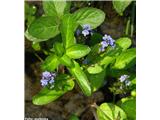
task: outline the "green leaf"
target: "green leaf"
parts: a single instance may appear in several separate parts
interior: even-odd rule
[[[71,2],[67,1],[63,0],[65,1],[58,1],[52,0],[50,1],[44,1],[42,2],[44,11],[46,16],[55,16],[61,18],[65,13],[69,13],[70,9]]]
[[[58,57],[56,55],[52,54],[53,55],[48,56],[43,63],[42,62],[41,68],[44,72],[46,70],[49,71],[53,71],[58,67],[59,63]]]
[[[59,59],[60,61],[60,63],[68,67],[74,67],[74,64],[70,57],[69,57],[65,54]]]
[[[90,52],[90,48],[86,45],[77,44],[72,46],[68,48],[67,47],[66,54],[67,55],[71,58],[76,59],[78,59],[85,56]]]
[[[61,33],[63,42],[64,43],[64,47],[67,48],[75,44],[76,40],[75,42],[74,33],[74,27],[76,23],[73,19],[71,15],[72,14],[67,14],[63,16],[61,25],[60,26]]]
[[[91,84],[91,85],[93,92],[94,92],[100,88],[100,86],[101,88],[104,82],[104,80],[106,73],[106,72],[104,69],[102,72],[95,74],[89,74],[87,71],[87,76]]]
[[[35,37],[33,37],[30,33],[29,35],[28,28],[25,33],[25,37],[30,41],[36,42],[40,42],[48,40],[49,39],[39,39]]]
[[[116,44],[120,46],[123,50],[124,51],[131,46],[132,42],[130,41],[132,40],[126,37],[122,37],[124,38],[118,38],[120,39],[116,40]]]
[[[77,116],[73,114],[74,115],[70,115],[72,116],[68,119],[71,120],[80,120]]]
[[[56,100],[57,99],[64,94],[69,91],[73,89],[74,85],[74,81],[72,80],[68,80],[65,85],[64,88],[66,89],[62,90],[54,90],[56,89],[51,90],[46,87],[41,90],[37,95],[33,96],[32,100],[33,104],[38,105],[44,105]]]
[[[86,24],[89,24],[91,27],[93,29],[97,27],[101,24],[102,24],[105,18],[105,13],[99,9],[95,8],[87,7],[83,8],[82,8],[73,13],[73,17],[77,22],[79,24],[82,26]]]
[[[60,33],[58,27],[59,27],[58,23],[59,25],[57,18],[56,18],[52,16],[44,16],[46,17],[41,17],[32,22],[33,23],[29,26],[28,30],[29,34],[30,34],[34,37],[38,38],[39,39],[48,39],[54,37]]]
[[[134,99],[130,99],[121,104],[121,108],[125,111],[129,120],[136,120],[136,100]]]
[[[118,0],[114,0],[112,1],[113,5],[113,6],[117,13],[122,16],[125,9],[129,6],[132,1],[133,0],[122,0],[116,1]]]
[[[112,68],[117,69],[122,69],[127,68],[134,64],[135,64],[136,56],[136,49],[134,48],[130,48],[132,49],[129,49],[121,53],[116,59],[116,61]]]
[[[83,93],[87,96],[91,96],[92,93],[90,84],[86,75],[81,69],[79,65],[75,60],[74,63],[75,67],[70,69],[69,69],[71,74],[75,77],[77,82]]]
[[[95,74],[99,73],[103,71],[103,69],[100,65],[96,64],[92,65],[87,68],[87,71],[91,74]]]
[[[97,113],[99,120],[126,120],[127,118],[127,117],[124,111],[119,107],[113,104],[109,103],[102,103],[98,109],[97,108]]]
[[[64,48],[62,43],[58,42],[55,42],[54,45],[54,49],[56,54],[61,57],[62,56],[64,52]]]
[[[32,48],[37,51],[40,51],[41,49],[40,43],[38,42],[33,42],[32,44]]]

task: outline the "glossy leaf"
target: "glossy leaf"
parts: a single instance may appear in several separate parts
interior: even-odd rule
[[[70,47],[66,50],[66,56],[67,54],[70,58],[77,59],[78,59],[85,56],[90,52],[90,48],[86,45],[77,44],[75,45],[74,45]]]
[[[91,84],[91,85],[93,92],[94,92],[100,88],[100,86],[101,88],[104,82],[104,80],[106,73],[106,72],[104,69],[102,72],[95,74],[89,74],[87,71],[87,76]]]
[[[55,52],[58,56],[62,56],[64,52],[64,48],[62,43],[58,42],[55,42],[54,44],[54,48]]]
[[[91,27],[93,29],[97,27],[101,24],[102,24],[105,18],[105,13],[99,9],[90,7],[84,7],[86,8],[82,8],[73,13],[73,17],[77,22],[79,24],[82,26],[82,25],[89,24]]]
[[[125,9],[129,6],[132,1],[133,0],[122,0],[116,1],[118,0],[114,0],[112,1],[113,5],[113,6],[117,13],[122,16]]]
[[[64,94],[69,91],[73,89],[74,85],[74,81],[72,80],[68,80],[65,85],[64,87],[66,88],[63,90],[54,90],[56,89],[51,90],[46,87],[41,90],[37,95],[33,96],[32,100],[33,104],[38,105],[44,105],[56,100],[57,99]]]
[[[48,56],[42,64],[41,67],[43,71],[47,71],[45,70],[49,71],[53,71],[58,67],[59,63],[58,57],[56,55],[52,54],[53,55]]]
[[[68,1],[64,1],[66,0],[62,1],[51,0],[49,1],[45,1],[41,2],[43,3],[43,8],[46,16],[55,16],[61,18],[65,13],[69,13],[70,9],[70,7],[71,3]]]
[[[62,64],[68,67],[73,67],[74,65],[74,64],[70,57],[69,57],[65,54],[59,59],[61,63]]]
[[[136,120],[136,100],[134,99],[130,99],[121,104],[121,108],[125,111],[129,120]]]
[[[122,38],[118,38],[120,39],[116,40],[116,44],[120,46],[123,50],[123,51],[130,47],[132,43],[131,44],[131,39],[127,38],[128,37],[124,37]]]
[[[72,14],[67,14],[63,16],[62,22],[60,26],[61,33],[63,42],[64,43],[64,47],[67,48],[75,44],[76,40],[75,42],[74,33],[74,28],[75,24],[76,24],[71,15]]]
[[[75,67],[70,69],[69,69],[71,73],[76,79],[77,82],[83,93],[87,96],[91,96],[91,92],[92,93],[90,84],[86,75],[81,69],[79,65],[75,60],[74,63]]]
[[[102,103],[98,109],[97,108],[97,113],[99,120],[126,120],[127,118],[127,117],[124,111],[119,107],[113,104],[109,103]]]
[[[29,34],[30,34],[34,37],[38,38],[39,39],[48,39],[54,37],[58,34],[60,33],[58,27],[59,27],[58,23],[59,24],[57,20],[58,19],[52,16],[44,16],[46,17],[41,17],[32,22],[33,23],[29,26],[28,30]]]
[[[100,65],[96,64],[92,65],[87,68],[87,71],[91,74],[95,74],[99,73],[103,71],[103,69]]]
[[[136,54],[136,49],[134,48],[130,49],[129,49],[121,53],[116,59],[116,61],[113,67],[111,68],[118,69],[123,69],[131,65],[135,64]]]
[[[25,35],[26,38],[30,41],[36,42],[40,42],[48,40],[49,39],[39,39],[35,37],[34,37],[30,34],[29,34],[28,30],[26,30]]]

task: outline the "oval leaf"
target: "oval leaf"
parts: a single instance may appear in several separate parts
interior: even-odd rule
[[[122,0],[116,1],[118,0],[114,0],[112,1],[113,5],[113,6],[117,13],[122,16],[125,9],[129,6],[132,1],[133,0]]]
[[[81,69],[78,63],[74,61],[74,63],[75,67],[70,69],[69,69],[71,73],[76,79],[77,82],[83,93],[87,96],[91,96],[91,92],[92,93],[90,85],[88,79],[86,75]]]
[[[73,80],[69,80],[66,82],[65,89],[61,90],[58,90],[58,91],[54,89],[52,90],[51,90],[46,87],[41,90],[37,95],[33,96],[32,100],[33,104],[38,105],[42,105],[47,104],[51,102],[56,100],[57,99],[61,96],[68,91],[72,90],[74,86],[74,82]]]
[[[85,56],[90,52],[90,48],[86,45],[77,44],[75,45],[74,45],[70,47],[66,50],[66,56],[67,54],[70,58],[77,59],[78,59]]]
[[[45,13],[45,15],[50,16],[56,16],[60,18],[65,14],[63,13],[69,13],[70,9],[70,7],[71,3],[68,1],[63,0],[65,1],[58,1],[52,0],[50,1],[44,1],[42,2],[44,11]]]
[[[69,67],[73,67],[74,65],[74,64],[70,58],[71,57],[68,57],[65,53],[60,59],[61,64],[62,64]]]
[[[99,9],[95,8],[87,7],[80,9],[73,13],[73,17],[77,22],[79,24],[82,26],[85,24],[89,24],[91,27],[93,29],[99,26],[104,21],[105,17],[105,13]]]
[[[130,99],[121,104],[121,108],[125,111],[129,120],[136,120],[136,100],[134,99]]]
[[[104,82],[104,80],[106,73],[106,72],[104,69],[102,72],[95,74],[89,74],[87,71],[87,76],[91,84],[91,85],[93,92],[94,92],[100,88],[100,86],[101,88]]]
[[[67,48],[75,44],[76,40],[75,42],[74,33],[74,27],[76,23],[75,22],[71,16],[71,14],[67,14],[63,16],[62,22],[60,26],[61,33],[63,42],[64,43],[64,47]]]
[[[45,70],[49,71],[53,71],[58,67],[59,63],[58,57],[56,55],[52,54],[53,55],[48,56],[45,60],[41,66],[41,68],[43,71],[47,71]]]
[[[28,30],[29,34],[30,34],[34,37],[38,38],[39,39],[48,39],[53,37],[60,33],[58,27],[59,26],[57,20],[58,19],[52,16],[47,16],[45,17],[41,17],[37,19],[34,21],[33,22],[29,27]]]
[[[100,65],[96,64],[93,65],[88,67],[87,70],[90,74],[95,74],[99,73],[103,71],[103,69]]]
[[[113,67],[111,68],[118,69],[122,69],[126,68],[131,65],[135,64],[136,54],[136,49],[134,48],[130,49],[129,49],[121,53],[116,59],[116,61]]]
[[[102,103],[98,109],[97,108],[97,113],[99,120],[123,120],[127,119],[127,117],[124,111],[119,107],[113,104],[109,103],[103,103],[103,105]]]
[[[123,50],[123,51],[130,47],[132,43],[131,44],[131,39],[127,38],[128,37],[124,37],[122,38],[118,38],[120,39],[116,40],[116,44],[118,44]]]

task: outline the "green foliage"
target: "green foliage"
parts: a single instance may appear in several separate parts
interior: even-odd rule
[[[77,59],[81,58],[85,56],[90,52],[90,48],[86,45],[76,44],[77,45],[72,45],[72,46],[66,49],[66,56],[67,54],[70,58]]]
[[[124,51],[132,45],[130,44],[132,44],[130,39],[126,37],[121,37],[123,38],[118,38],[120,39],[116,40],[116,44],[120,46],[122,49]]]
[[[64,53],[65,50],[64,49],[63,44],[59,42],[55,42],[53,48],[54,46],[55,53],[58,54],[56,55],[61,57]]]
[[[122,0],[116,1],[118,0],[114,0],[112,1],[113,5],[113,6],[117,13],[122,16],[125,9],[129,6],[132,1],[133,0]]]
[[[70,120],[81,120],[75,115],[71,115],[69,119]]]
[[[134,99],[128,99],[128,100],[121,104],[121,108],[125,111],[129,120],[136,120],[136,100]]]
[[[97,113],[99,120],[126,120],[127,118],[126,113],[119,107],[111,103],[102,103],[98,109],[97,108]]]
[[[84,8],[82,8],[73,13],[73,17],[77,22],[78,24],[82,26],[82,25],[89,24],[91,27],[93,29],[97,27],[101,24],[102,24],[105,18],[105,13],[102,11],[96,8],[86,7]]]
[[[87,71],[91,74],[95,74],[99,73],[103,71],[103,69],[100,65],[96,64],[92,65],[87,68]]]
[[[39,39],[35,37],[33,37],[30,33],[29,35],[28,28],[25,33],[25,36],[29,41],[38,42],[46,41],[48,39]]]
[[[49,1],[43,1],[43,8],[46,16],[53,16],[57,17],[62,18],[65,13],[69,13],[70,9],[70,7],[71,3],[66,1],[58,1],[53,0]]]
[[[48,70],[46,71],[53,71],[58,67],[59,63],[58,57],[54,54],[50,54],[52,55],[48,56],[42,64],[41,67],[42,70],[44,71]]]
[[[46,41],[44,39],[48,40],[47,39],[54,37],[61,32],[59,31],[58,27],[58,23],[57,18],[56,18],[52,16],[47,16],[45,17],[41,17],[32,22],[28,29],[29,34],[32,34],[30,35],[39,39],[43,39],[44,40],[42,41]]]
[[[65,54],[59,59],[61,63],[62,64],[68,67],[73,67],[74,65],[73,61],[69,58],[71,57],[69,57]]]
[[[67,14],[63,16],[61,26],[60,24],[60,29],[62,37],[62,38],[65,48],[67,48],[75,44],[74,32],[74,28],[76,23],[74,19],[72,18],[71,14]]]
[[[72,80],[67,80],[69,81],[65,82],[64,89],[60,90],[50,89],[46,87],[42,89],[39,93],[32,98],[32,100],[33,104],[38,105],[44,105],[56,100],[57,99],[64,94],[69,91],[73,89],[74,85],[74,81]]]
[[[35,20],[35,16],[34,16],[37,10],[37,8],[33,5],[29,5],[26,1],[25,4],[25,19],[27,22],[27,26],[28,26]]]
[[[32,44],[32,48],[37,51],[40,51],[41,50],[41,46],[40,46],[39,42],[33,42]]]
[[[70,69],[69,69],[72,75],[75,77],[78,84],[81,89],[86,96],[91,96],[91,92],[92,93],[90,85],[88,79],[86,75],[81,69],[78,63],[74,61],[74,63],[75,67]]]
[[[93,92],[97,91],[103,84],[105,79],[106,73],[106,72],[104,69],[102,72],[95,74],[89,74],[87,71],[86,74],[90,82]]]
[[[129,49],[121,53],[116,59],[116,61],[114,65],[113,66],[114,69],[123,69],[129,67],[131,65],[135,64],[136,53],[136,49],[134,48],[130,48],[132,49]]]

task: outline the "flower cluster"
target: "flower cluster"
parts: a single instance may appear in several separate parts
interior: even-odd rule
[[[100,50],[101,52],[105,51],[105,48],[110,45],[110,46],[115,47],[115,40],[109,35],[105,34],[102,39],[104,40],[101,42],[101,46]]]
[[[84,26],[83,24],[83,29],[82,33],[85,37],[86,36],[90,34],[92,35],[92,33],[91,26],[89,24],[85,24]]]
[[[127,79],[131,76],[125,75],[123,75],[119,78],[120,82],[124,82],[126,86],[128,86],[132,83]]]
[[[54,78],[55,80],[56,74],[55,73],[51,73],[51,72],[46,71],[42,73],[42,77],[41,81],[40,81],[42,86],[44,87],[50,84],[51,86],[54,82]]]

